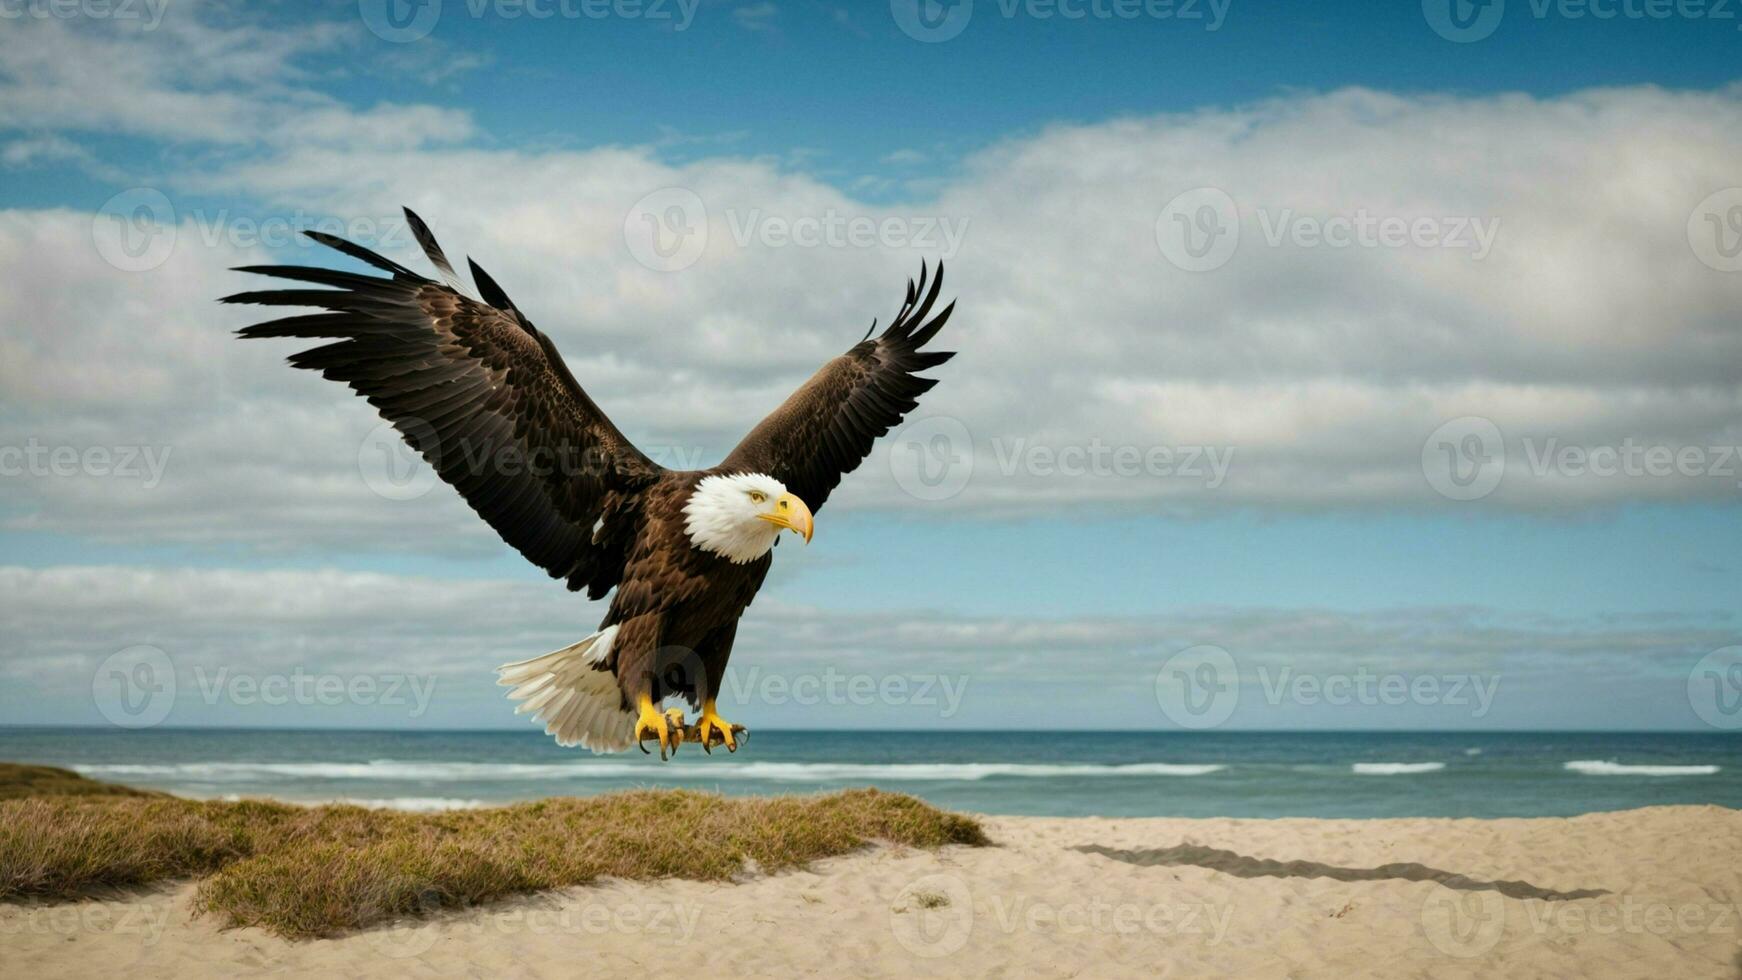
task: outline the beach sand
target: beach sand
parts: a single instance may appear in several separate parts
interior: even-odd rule
[[[1437,820],[986,818],[995,847],[923,851],[880,848],[819,863],[810,870],[725,884],[612,882],[520,899],[333,939],[288,943],[256,929],[222,929],[213,917],[192,914],[192,884],[68,904],[0,906],[0,955],[10,976],[202,977],[281,972],[335,976],[766,976],[1131,977],[1229,975],[1269,977],[1737,977],[1742,971],[1742,812],[1715,807],[1657,807],[1563,819]]]

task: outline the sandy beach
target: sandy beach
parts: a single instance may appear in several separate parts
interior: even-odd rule
[[[191,883],[69,904],[0,906],[0,940],[11,975],[39,977],[198,977],[277,972],[361,976],[787,975],[848,976],[1282,976],[1736,977],[1742,952],[1742,812],[1716,807],[1658,807],[1561,819],[1449,820],[1251,820],[986,818],[995,847],[928,851],[882,847],[818,863],[806,872],[748,876],[736,884],[614,882],[508,901],[332,939],[287,942],[255,929],[226,929],[193,911]]]

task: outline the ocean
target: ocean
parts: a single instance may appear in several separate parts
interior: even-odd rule
[[[95,778],[201,798],[269,797],[300,802],[344,801],[417,810],[488,805],[558,795],[588,795],[635,787],[686,787],[735,794],[778,794],[870,786],[910,793],[948,808],[986,813],[1064,816],[1435,817],[1559,816],[1660,804],[1711,804],[1742,808],[1742,735],[1713,733],[1139,732],[927,732],[757,731],[737,754],[704,755],[691,744],[671,763],[634,753],[603,757],[559,747],[537,731],[125,730],[0,728],[0,760],[64,766]]]

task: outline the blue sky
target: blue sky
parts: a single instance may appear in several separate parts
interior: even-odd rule
[[[153,30],[89,16],[14,19],[0,36],[0,253],[25,270],[6,289],[5,446],[156,446],[173,451],[161,482],[9,471],[0,543],[21,629],[0,651],[14,677],[0,721],[104,723],[90,679],[112,653],[143,643],[167,651],[181,684],[170,723],[513,726],[487,671],[582,635],[599,616],[493,540],[443,487],[413,500],[381,500],[358,470],[374,422],[338,388],[282,369],[282,351],[226,339],[245,319],[208,301],[242,286],[222,268],[267,255],[333,265],[334,257],[251,235],[256,222],[369,221],[390,249],[397,204],[416,204],[453,252],[476,255],[563,348],[581,381],[636,441],[718,455],[781,394],[898,300],[900,277],[939,254],[937,241],[816,250],[732,237],[733,222],[841,213],[967,229],[950,263],[958,357],[916,417],[946,416],[972,435],[973,481],[946,500],[917,497],[884,446],[822,516],[811,548],[783,547],[735,666],[974,678],[970,696],[948,717],[910,705],[740,705],[747,722],[779,727],[1100,726],[1176,727],[1153,680],[1171,654],[1198,644],[1230,649],[1248,689],[1258,668],[1498,679],[1495,709],[1244,704],[1228,724],[1244,727],[1704,727],[1688,677],[1741,641],[1738,483],[1719,464],[1742,440],[1742,275],[1700,251],[1700,210],[1742,182],[1737,18],[1632,15],[1510,0],[1490,36],[1460,44],[1434,31],[1433,4],[1320,5],[1243,2],[1164,17],[1042,16],[1054,6],[976,0],[959,35],[931,44],[902,32],[903,3],[703,2],[687,26],[641,16],[509,18],[509,6],[444,1],[428,35],[399,44],[369,32],[380,4],[193,5],[172,2]],[[258,673],[431,671],[452,693],[417,720],[366,705],[262,708],[200,699],[189,671],[225,662]],[[1156,474],[1079,480],[997,469],[1010,438],[1053,449],[1089,443],[1221,447],[1233,453],[1227,486]],[[1326,250],[1265,239],[1270,222],[1366,214],[1499,228],[1492,259],[1436,248]],[[1156,249],[1175,195],[1208,186],[1227,193],[1241,216],[1241,249],[1225,268],[1191,271]],[[644,269],[623,226],[649,196],[677,186],[707,203],[708,249],[684,269]],[[1498,423],[1507,470],[1495,492],[1450,500],[1421,459],[1431,432],[1473,417]],[[1697,448],[1708,473],[1608,477],[1531,466],[1548,444]],[[121,191],[159,192],[177,244],[151,268],[119,268],[102,240]],[[464,615],[474,590],[526,611],[518,621]]]

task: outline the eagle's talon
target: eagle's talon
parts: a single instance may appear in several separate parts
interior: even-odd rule
[[[638,699],[639,715],[635,732],[636,744],[646,754],[651,754],[643,744],[646,739],[655,739],[659,742],[661,760],[665,761],[676,754],[685,730],[681,710],[673,708],[662,714],[655,708],[649,695],[643,695]]]
[[[724,745],[732,754],[737,750],[737,737],[745,731],[744,726],[731,723],[720,717],[712,700],[704,702],[702,713],[695,728],[695,738],[702,744],[704,751],[710,754],[712,745]]]
[[[679,746],[683,743],[686,733],[686,720],[682,710],[674,707],[667,710],[665,714],[671,745],[671,756],[675,757]]]

